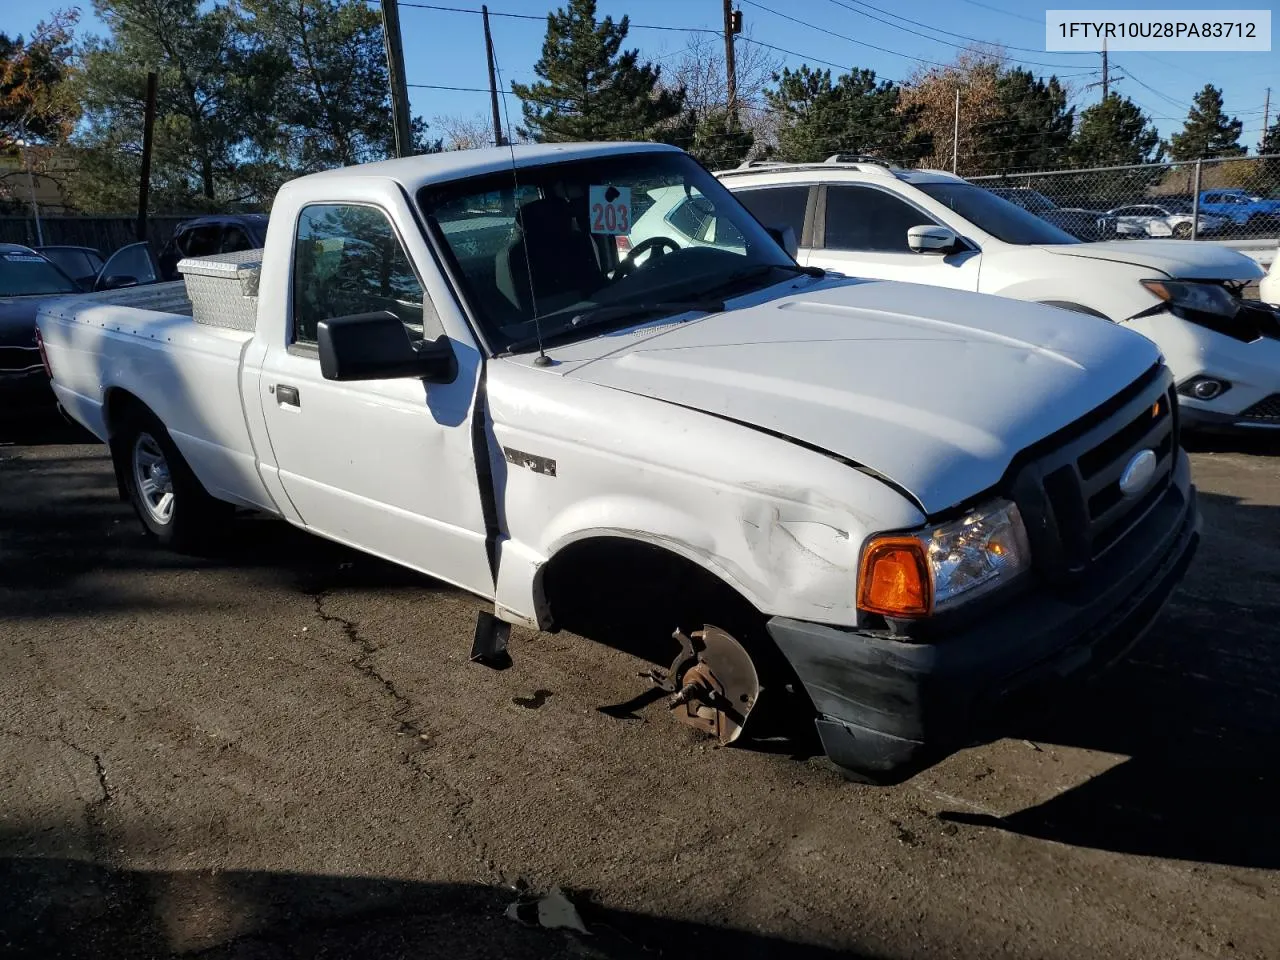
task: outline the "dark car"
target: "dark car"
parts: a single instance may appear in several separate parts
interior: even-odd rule
[[[70,245],[51,245],[34,248],[41,254],[51,261],[86,290],[92,289],[94,283],[98,277],[104,264],[104,258],[99,250],[91,247]]]
[[[0,397],[0,401],[24,399],[37,402],[52,398],[36,337],[36,314],[41,305],[57,297],[157,283],[160,271],[148,243],[141,242],[122,247],[109,257],[95,277],[75,279],[41,251],[15,244],[0,243]]]
[[[0,243],[0,403],[8,404],[16,398],[52,399],[36,339],[36,313],[41,304],[51,298],[84,292],[83,287],[47,258],[31,248],[15,244]]]
[[[172,238],[161,250],[159,260],[162,274],[165,280],[178,280],[177,263],[185,257],[196,257],[263,248],[269,218],[264,214],[241,214],[237,215],[214,215],[197,217],[179,224]]]
[[[1065,209],[1060,207],[1045,195],[1028,188],[988,187],[991,192],[1023,208],[1072,235],[1087,242],[1115,239],[1118,235],[1116,218],[1104,212],[1075,208]]]

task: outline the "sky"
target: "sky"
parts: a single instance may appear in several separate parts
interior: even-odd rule
[[[1077,101],[1083,108],[1101,98],[1100,88],[1086,88],[1100,79],[1101,57],[1091,53],[1044,53],[1044,9],[1070,9],[1069,0],[1040,4],[1008,0],[787,0],[734,0],[744,14],[744,42],[759,41],[793,52],[776,55],[791,68],[805,62],[818,66],[870,68],[884,78],[903,80],[928,62],[950,62],[974,38],[1005,46],[1008,57],[1033,62],[1026,67],[1043,75],[1056,74],[1078,91]],[[1210,82],[1223,89],[1227,111],[1245,124],[1241,142],[1254,149],[1262,133],[1266,87],[1273,87],[1272,122],[1280,109],[1280,50],[1263,53],[1111,53],[1113,89],[1131,98],[1151,117],[1163,138],[1180,129],[1195,93]],[[429,121],[442,116],[489,117],[485,92],[437,89],[431,86],[488,89],[481,20],[477,14],[431,8],[427,5],[479,9],[479,0],[423,0],[419,7],[400,0],[407,78],[410,88],[411,110]],[[626,45],[639,48],[643,58],[669,64],[678,59],[696,30],[721,31],[722,0],[598,0],[599,16],[629,14],[633,25]],[[531,82],[544,34],[548,0],[493,0],[489,5],[496,56],[505,81]],[[54,10],[78,5],[82,12],[82,32],[104,32],[92,13],[92,3],[67,0],[2,0],[1,31],[23,34]],[[1248,9],[1249,0],[1200,0],[1192,3],[1086,0],[1075,7],[1130,9]],[[507,98],[512,125],[520,122],[519,100]]]

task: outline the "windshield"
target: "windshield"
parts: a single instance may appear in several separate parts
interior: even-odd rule
[[[510,171],[422,189],[418,198],[437,243],[446,251],[472,310],[490,342],[500,349],[523,343],[538,332],[563,331],[588,314],[627,322],[630,306],[655,312],[650,305],[683,302],[723,287],[727,279],[738,284],[735,294],[783,280],[796,264],[732,195],[688,155],[674,152],[640,152],[518,168],[518,190]]]
[[[19,250],[0,251],[0,296],[19,296],[76,293],[81,291],[77,284],[45,258],[31,251]]]
[[[1021,245],[1079,243],[1078,239],[1037,216],[982,187],[967,183],[940,182],[917,184],[920,190],[984,231],[1004,242]]]

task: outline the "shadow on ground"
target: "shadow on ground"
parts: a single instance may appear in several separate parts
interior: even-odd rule
[[[592,903],[587,892],[570,892],[590,935],[526,926],[505,916],[506,908],[520,897],[515,890],[479,885],[249,871],[138,871],[111,869],[76,860],[0,856],[0,951],[5,957],[71,960],[125,957],[136,960],[184,955],[216,960],[220,958],[451,958],[637,958],[657,956],[731,956],[761,958],[829,958],[858,956],[736,930],[607,908]]]
[[[1000,819],[955,812],[945,819],[986,825],[1029,836],[1111,851],[1280,870],[1280,674],[1280,532],[1280,508],[1253,505],[1201,492],[1206,539],[1188,577],[1156,625],[1128,657],[1048,717],[1015,731],[1017,737],[1123,755],[1130,759],[1043,804]],[[1241,540],[1251,540],[1254,551],[1237,553],[1231,546]]]

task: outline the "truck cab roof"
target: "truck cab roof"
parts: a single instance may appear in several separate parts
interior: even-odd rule
[[[391,179],[411,193],[424,186],[453,181],[519,168],[620,154],[647,152],[681,152],[675,147],[664,144],[641,142],[614,142],[610,143],[567,143],[527,144],[436,153],[383,161],[315,173],[290,181],[282,189],[324,193],[335,178],[368,177]]]

